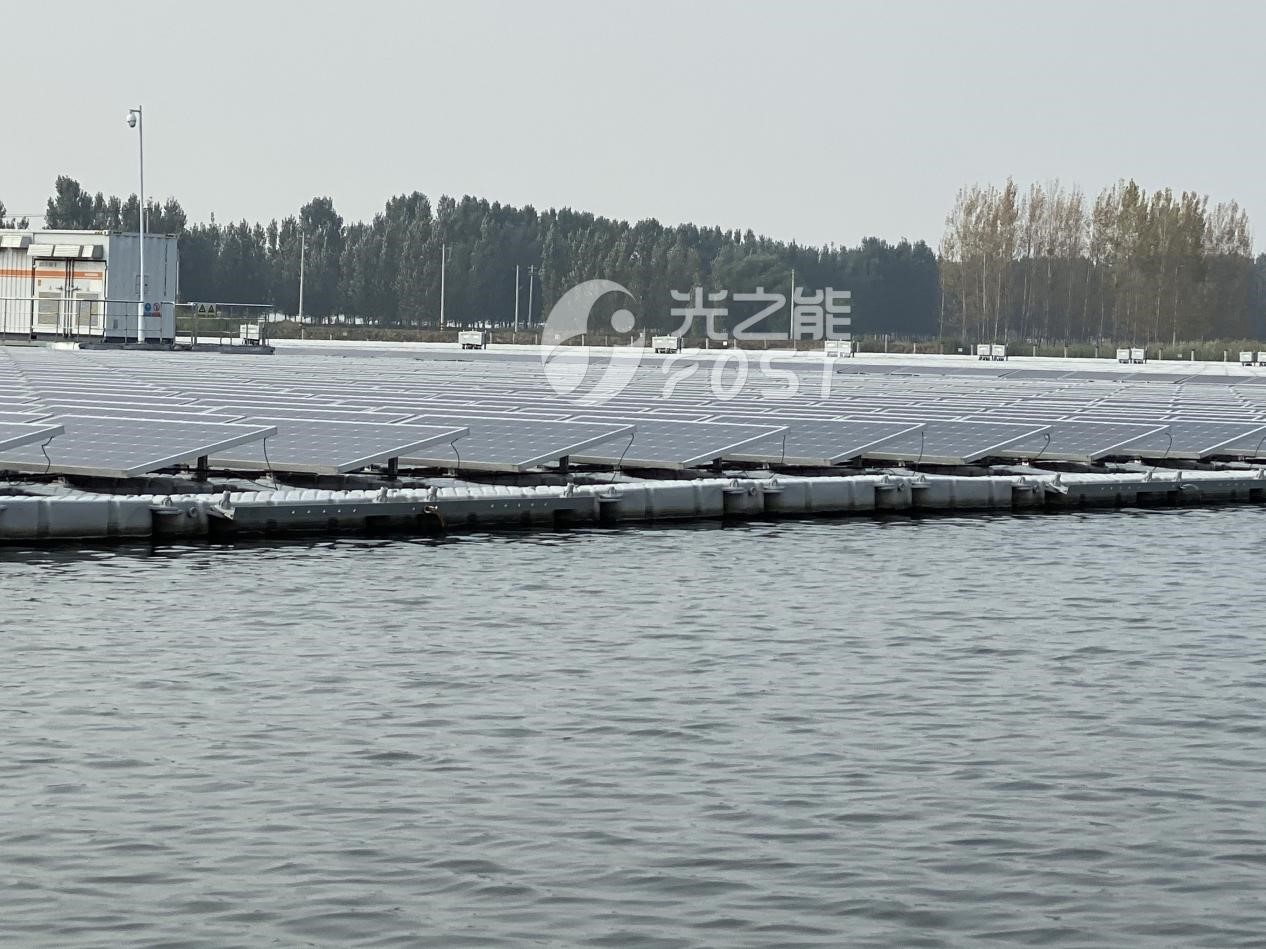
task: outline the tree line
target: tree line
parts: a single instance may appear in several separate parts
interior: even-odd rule
[[[698,286],[712,290],[788,292],[794,269],[796,284],[811,289],[850,289],[855,320],[882,331],[924,336],[937,332],[938,269],[934,251],[923,242],[865,240],[855,247],[807,247],[741,231],[685,225],[667,226],[653,219],[632,223],[567,209],[518,208],[471,197],[431,199],[418,192],[391,198],[369,222],[345,222],[328,196],[311,199],[296,215],[268,222],[190,223],[176,198],[146,204],[146,230],[180,235],[180,294],[185,301],[271,304],[280,314],[298,313],[301,242],[304,272],[304,316],[318,320],[355,319],[390,327],[434,327],[439,325],[442,259],[445,322],[449,324],[511,323],[515,309],[517,265],[520,320],[539,322],[559,296],[584,279],[605,278],[624,284],[635,296],[648,329],[670,329],[681,323],[670,311],[683,305],[671,295]],[[76,180],[61,175],[46,206],[45,227],[136,230],[139,220],[139,200],[86,192]],[[753,314],[731,305],[729,325]]]
[[[1266,329],[1266,254],[1254,259],[1248,215],[1234,201],[1211,204],[1208,195],[1164,189],[1149,194],[1132,179],[1106,188],[1091,201],[1078,186],[1032,184],[1023,193],[1010,178],[1000,187],[974,185],[958,191],[939,250],[941,281],[941,334],[974,339],[1052,341],[1108,339],[1144,343],[1215,338],[1262,338]]]
[[[0,201],[0,229],[23,229],[29,226],[29,220],[25,217],[7,217],[8,211],[3,201]]]
[[[541,211],[468,197],[431,200],[420,192],[392,197],[370,221],[346,222],[329,197],[315,197],[293,215],[265,222],[189,222],[177,198],[145,202],[146,230],[179,235],[181,296],[184,301],[269,304],[280,314],[297,315],[302,243],[305,318],[321,321],[348,319],[389,327],[436,327],[442,288],[446,324],[508,324],[514,317],[517,282],[521,323],[539,322],[563,292],[585,279],[606,278],[625,284],[637,298],[647,328],[675,328],[673,290],[788,291],[793,274],[799,286],[851,290],[855,333],[981,341],[1160,341],[1266,337],[1266,254],[1254,259],[1248,215],[1234,202],[1212,204],[1207,196],[1167,189],[1149,193],[1131,179],[1106,188],[1092,201],[1076,186],[1033,184],[1023,191],[1010,178],[1003,184],[961,188],[949,214],[938,254],[924,243],[867,238],[855,247],[809,247],[737,230],[616,220],[566,208]],[[139,198],[88,193],[73,177],[58,176],[44,214],[45,227],[133,231],[139,224]],[[730,327],[750,313],[730,303]],[[6,218],[0,202],[0,226],[26,226]]]

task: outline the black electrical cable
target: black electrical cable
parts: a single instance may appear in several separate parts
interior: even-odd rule
[[[1051,435],[1049,429],[1044,433],[1045,437],[1045,441],[1043,447],[1032,460],[1032,463],[1036,463],[1041,457],[1041,456],[1050,445]]]
[[[1173,439],[1172,432],[1167,426],[1166,433],[1168,440],[1168,445],[1159,462],[1153,465],[1150,474],[1154,474],[1160,465],[1166,461],[1169,453],[1172,449],[1173,445]]]
[[[1260,456],[1261,450],[1263,443],[1266,443],[1266,433],[1264,433],[1262,437],[1259,441],[1254,451],[1253,458],[1259,458]]]
[[[273,484],[274,490],[281,490],[275,474],[272,468],[268,454],[267,447],[267,443],[269,436],[265,436],[262,442],[262,448],[267,471]]]
[[[618,459],[615,466],[610,479],[610,483],[613,483],[621,470],[622,464],[636,437],[636,429],[634,428],[629,437],[629,440]]]
[[[449,444],[455,455],[456,459],[456,465],[454,469],[455,474],[461,467],[461,456],[456,444],[459,439],[464,436],[459,435],[450,442]]]
[[[52,435],[40,445],[41,451],[46,460],[46,468],[41,476],[47,476],[51,470],[52,462],[50,457],[47,453],[46,448],[53,441],[56,436]]]

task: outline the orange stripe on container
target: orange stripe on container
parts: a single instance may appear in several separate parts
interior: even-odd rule
[[[0,277],[29,277],[33,274],[31,270],[11,269],[0,269]],[[33,272],[36,278],[63,277],[67,274],[65,270],[59,269],[57,270],[37,270]],[[72,276],[87,279],[100,279],[105,275],[101,272],[74,271]]]

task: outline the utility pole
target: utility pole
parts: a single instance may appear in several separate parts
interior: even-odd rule
[[[520,265],[516,265],[515,270],[515,297],[514,314],[513,330],[516,335],[519,328],[519,313],[520,291]]]
[[[442,243],[441,250],[441,274],[439,327],[442,331],[445,327],[446,264],[448,258],[447,245]]]
[[[527,317],[527,322],[529,326],[532,324],[533,314],[533,300],[534,278],[536,271],[535,265],[529,265],[529,287]]]
[[[299,324],[303,324],[304,298],[305,265],[306,249],[306,234],[301,229],[301,249],[299,283],[298,320]]]
[[[795,314],[795,290],[796,286],[795,279],[795,270],[793,266],[791,273],[791,291],[789,317],[788,339],[793,340],[793,348],[794,350],[795,330],[794,322]]]

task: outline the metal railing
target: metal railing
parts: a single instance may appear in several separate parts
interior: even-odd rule
[[[175,332],[178,341],[192,344],[211,343],[218,345],[265,345],[268,338],[268,316],[276,309],[269,304],[220,303],[216,302],[189,302],[175,304]]]
[[[47,293],[35,296],[0,297],[0,339],[17,340],[55,339],[76,340],[99,339],[136,340],[137,302],[72,296],[68,297],[63,293]],[[212,341],[222,345],[241,344],[245,345],[264,344],[268,337],[268,317],[274,307],[264,304],[204,304],[161,301],[163,311],[170,307],[175,324],[164,327],[161,315],[146,318],[146,340],[183,338],[196,344],[200,341]]]

